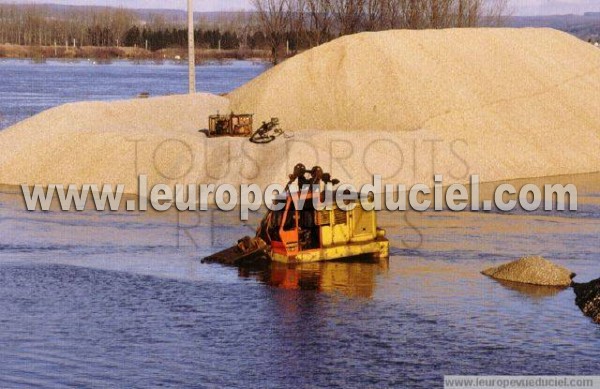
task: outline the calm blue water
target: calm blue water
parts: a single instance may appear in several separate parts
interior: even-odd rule
[[[580,193],[580,212],[573,214],[492,214],[474,213],[380,214],[380,225],[388,230],[393,256],[382,263],[332,263],[274,267],[257,273],[201,263],[200,259],[252,232],[260,214],[242,226],[235,215],[218,212],[174,214],[110,212],[26,213],[20,194],[0,192],[0,388],[56,387],[291,388],[441,387],[444,374],[556,375],[600,374],[600,328],[579,312],[573,291],[502,284],[480,275],[481,269],[529,254],[542,255],[573,270],[581,282],[600,277],[600,208],[598,202],[600,186],[594,184],[591,193]],[[39,65],[3,60],[0,65],[0,106],[5,126],[47,108],[67,101],[127,98],[145,90],[157,94],[185,93],[186,70],[185,66],[118,63],[108,66],[58,63]],[[226,66],[199,66],[199,89],[224,93],[263,71],[263,66],[234,61]]]
[[[394,255],[385,263],[326,263],[294,267],[274,266],[266,271],[249,273],[216,265],[201,264],[199,259],[230,244],[256,224],[258,214],[244,227],[234,215],[217,212],[196,214],[76,213],[29,213],[23,210],[19,195],[0,195],[0,387],[154,387],[353,388],[376,387],[425,388],[441,387],[443,374],[599,374],[600,327],[579,312],[573,291],[500,284],[478,273],[484,268],[527,254],[541,254],[578,273],[577,279],[585,281],[598,277],[600,219],[546,216],[441,213],[409,218],[408,223],[398,214],[382,213],[380,223],[388,229]]]
[[[153,62],[116,61],[108,65],[97,65],[92,61],[81,60],[77,62],[57,61],[50,60],[43,64],[35,64],[29,61],[0,59],[0,130],[44,110],[65,103],[86,100],[110,100],[132,98],[143,92],[148,92],[152,95],[180,94],[187,92],[187,65],[168,62],[158,66]],[[247,61],[228,61],[223,63],[211,62],[197,67],[197,90],[218,94],[227,93],[255,77],[264,71],[267,65],[263,63],[254,63]]]

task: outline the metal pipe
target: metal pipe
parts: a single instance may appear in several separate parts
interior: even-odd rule
[[[195,53],[194,30],[194,15],[193,0],[188,0],[188,52],[189,74],[189,93],[192,94],[196,93],[196,85],[195,62]]]

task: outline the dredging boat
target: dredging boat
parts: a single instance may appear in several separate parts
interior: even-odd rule
[[[297,164],[284,193],[274,200],[277,210],[270,210],[262,220],[254,237],[245,237],[232,247],[204,258],[204,263],[217,263],[240,266],[264,264],[272,261],[284,263],[305,263],[349,259],[357,257],[365,257],[375,259],[389,257],[389,244],[385,230],[377,227],[377,215],[375,210],[365,210],[358,195],[344,192],[344,199],[352,196],[353,200],[345,200],[343,209],[337,205],[336,199],[338,180],[333,179],[318,166],[308,170],[301,164]],[[366,198],[362,202],[373,203],[373,198]]]

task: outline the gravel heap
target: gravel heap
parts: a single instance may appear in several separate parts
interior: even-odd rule
[[[548,286],[570,286],[574,275],[572,272],[565,268],[557,265],[539,256],[532,256],[530,257],[524,257],[518,260],[495,267],[484,270],[482,273],[495,279],[530,284]]]

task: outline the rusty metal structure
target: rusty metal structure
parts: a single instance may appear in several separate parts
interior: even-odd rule
[[[207,134],[208,137],[221,137],[225,136],[238,137],[248,137],[252,135],[253,131],[253,114],[235,114],[232,112],[228,115],[211,115],[209,118],[209,126]]]

